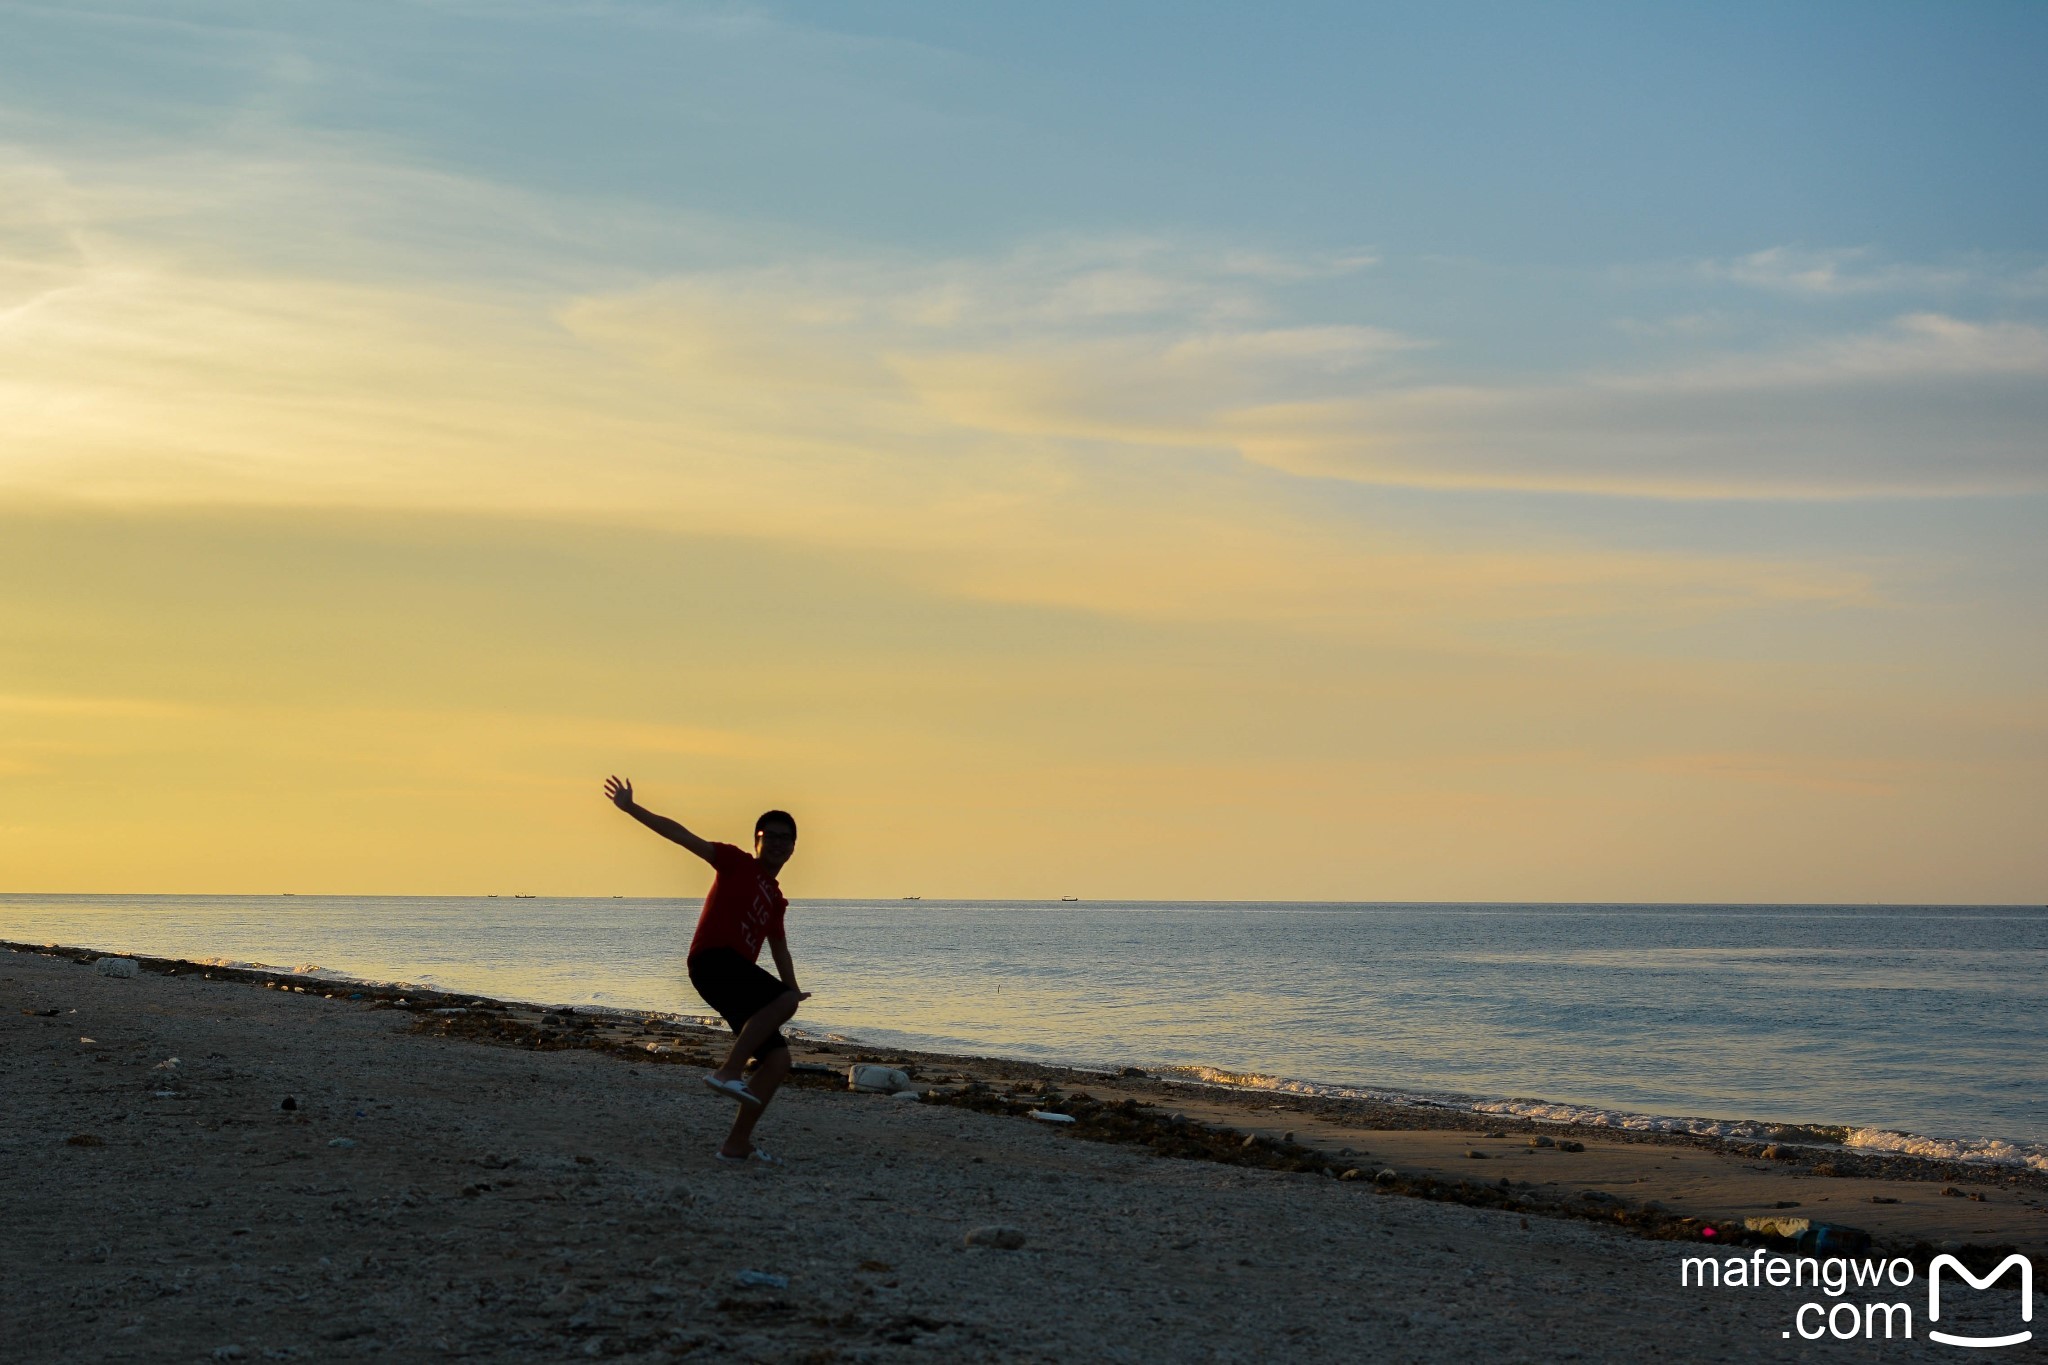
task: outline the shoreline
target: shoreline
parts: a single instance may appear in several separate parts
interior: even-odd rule
[[[1521,1132],[1627,1140],[1631,1134],[1703,1139],[1737,1153],[1759,1155],[1768,1148],[1792,1149],[1867,1173],[1925,1169],[1927,1179],[1970,1179],[1973,1173],[2018,1174],[2029,1187],[2048,1189],[2048,1144],[1982,1136],[1950,1137],[1867,1126],[1653,1114],[1537,1097],[1472,1095],[1310,1081],[1201,1065],[1172,1065],[1145,1069],[1148,1079],[1205,1090],[1312,1105],[1355,1105],[1376,1116],[1408,1109],[1431,1117],[1461,1116],[1452,1126],[1477,1130],[1512,1127]],[[173,958],[88,947],[0,939],[0,951],[53,953],[86,963],[105,956],[128,956],[152,971],[248,974],[248,978],[439,1002],[472,1001],[541,1015],[555,1013],[628,1025],[657,1021],[722,1033],[725,1025],[713,1015],[660,1009],[590,1004],[565,1005],[485,996],[428,983],[378,981],[318,967],[292,968],[223,959]],[[799,1024],[782,1030],[795,1044],[824,1051],[855,1049],[866,1055],[926,1058],[926,1064],[1001,1064],[1072,1076],[1113,1078],[1125,1068],[903,1045],[805,1029]]]
[[[1754,1217],[1818,1217],[1872,1232],[1874,1244],[1910,1252],[1923,1262],[1938,1250],[2048,1248],[2048,1170],[1995,1162],[1848,1148],[1818,1126],[1757,1124],[1743,1133],[1575,1122],[1399,1093],[1363,1093],[1347,1087],[1275,1087],[1125,1068],[1120,1072],[1003,1057],[897,1048],[786,1029],[801,1073],[792,1083],[839,1089],[847,1066],[864,1062],[904,1068],[930,1103],[979,1103],[966,1089],[1043,1084],[1154,1109],[1198,1136],[1190,1143],[1155,1133],[1127,1139],[1198,1159],[1240,1165],[1242,1143],[1285,1137],[1285,1169],[1374,1177],[1396,1158],[1392,1192],[1567,1217],[1592,1217],[1663,1239],[1695,1239],[1700,1226],[1715,1226],[1725,1245],[1774,1241],[1740,1226]],[[262,965],[133,955],[140,971],[234,982],[409,1011],[419,1028],[444,1036],[538,1050],[587,1049],[643,1061],[708,1065],[730,1035],[722,1022],[674,1012],[591,1005],[558,1006]],[[1739,1198],[1713,1201],[1626,1160],[1616,1161],[1636,1148],[1684,1150],[1753,1167]],[[2000,1228],[1940,1235],[1986,1218],[1904,1217],[1908,1195],[1892,1187],[1943,1186],[1942,1198],[1989,1204],[1992,1190],[2038,1199],[2039,1219],[1989,1219]],[[1593,1158],[1540,1184],[1557,1186],[1593,1207],[1516,1191],[1539,1182],[1518,1181],[1505,1199],[1495,1193],[1504,1177],[1469,1162],[1543,1157],[1570,1143],[1580,1144]],[[0,950],[45,954],[88,965],[112,954],[87,947],[0,942]],[[1853,1182],[1867,1208],[1828,1195],[1791,1198],[1812,1180]]]
[[[1584,1133],[1583,1151],[1566,1151],[1559,1125],[1261,1093],[996,1060],[795,1043],[801,1067],[761,1127],[781,1167],[718,1163],[711,1155],[732,1108],[698,1081],[724,1030],[155,959],[119,975],[90,952],[33,946],[0,954],[0,1082],[11,1102],[0,1150],[0,1210],[28,1235],[0,1240],[0,1334],[17,1360],[343,1359],[892,1361],[1654,1359],[1717,1349],[1795,1359],[1791,1293],[1708,1293],[1683,1285],[1679,1258],[1788,1246],[1740,1224],[1747,1210],[1860,1226],[1914,1264],[1939,1246],[1977,1265],[2007,1244],[2040,1251],[2048,1203],[2036,1187],[1971,1169],[1948,1198],[1927,1162],[1871,1176],[1749,1154],[1747,1145],[1689,1135]],[[917,1073],[908,1099],[848,1090],[846,1068],[867,1057]],[[1895,1343],[1901,1359],[1942,1358],[1919,1340]]]

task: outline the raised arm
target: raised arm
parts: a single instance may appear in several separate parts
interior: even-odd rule
[[[631,782],[611,775],[604,784],[605,795],[620,809],[653,831],[678,844],[709,863],[714,856],[712,845],[675,821],[645,809],[634,802]]]

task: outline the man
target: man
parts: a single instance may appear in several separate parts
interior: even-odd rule
[[[733,1126],[716,1156],[723,1161],[781,1164],[751,1141],[756,1122],[788,1073],[791,1060],[787,1043],[779,1031],[809,994],[799,990],[783,927],[787,903],[775,879],[794,852],[797,832],[793,816],[776,809],[763,814],[756,823],[753,855],[731,845],[706,841],[673,820],[646,810],[634,801],[631,783],[612,775],[604,784],[605,794],[620,810],[711,864],[715,874],[688,951],[688,974],[699,995],[728,1022],[736,1037],[725,1063],[704,1078],[707,1086],[740,1102]],[[780,974],[779,980],[757,965],[762,943],[769,945]],[[756,1062],[751,1084],[742,1075],[748,1060]]]

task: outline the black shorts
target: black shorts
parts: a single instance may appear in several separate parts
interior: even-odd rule
[[[690,980],[701,997],[724,1018],[736,1035],[758,1011],[785,994],[789,988],[778,978],[731,948],[711,948],[689,957],[687,967]],[[778,1050],[787,1050],[787,1042],[777,1030],[752,1054],[757,1061]]]

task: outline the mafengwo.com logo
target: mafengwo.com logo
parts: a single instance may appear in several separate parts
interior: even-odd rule
[[[1746,1256],[1700,1256],[1681,1259],[1681,1287],[1715,1289],[1810,1288],[1825,1297],[1799,1303],[1783,1336],[1811,1341],[1912,1338],[1916,1335],[1913,1296],[1902,1295],[1892,1302],[1850,1297],[1853,1291],[1888,1296],[1912,1287],[1919,1275],[1907,1258],[1788,1256],[1758,1248]],[[1926,1337],[1936,1343],[1967,1348],[1994,1348],[2020,1345],[2032,1340],[2033,1268],[2028,1256],[2014,1252],[1980,1277],[1952,1254],[1940,1254],[1930,1262],[1927,1273]],[[2018,1291],[2003,1313],[1982,1303],[1970,1303],[1971,1331],[1960,1331],[1957,1308],[1963,1284],[1976,1291]],[[1996,1325],[1987,1331],[1980,1319]]]

